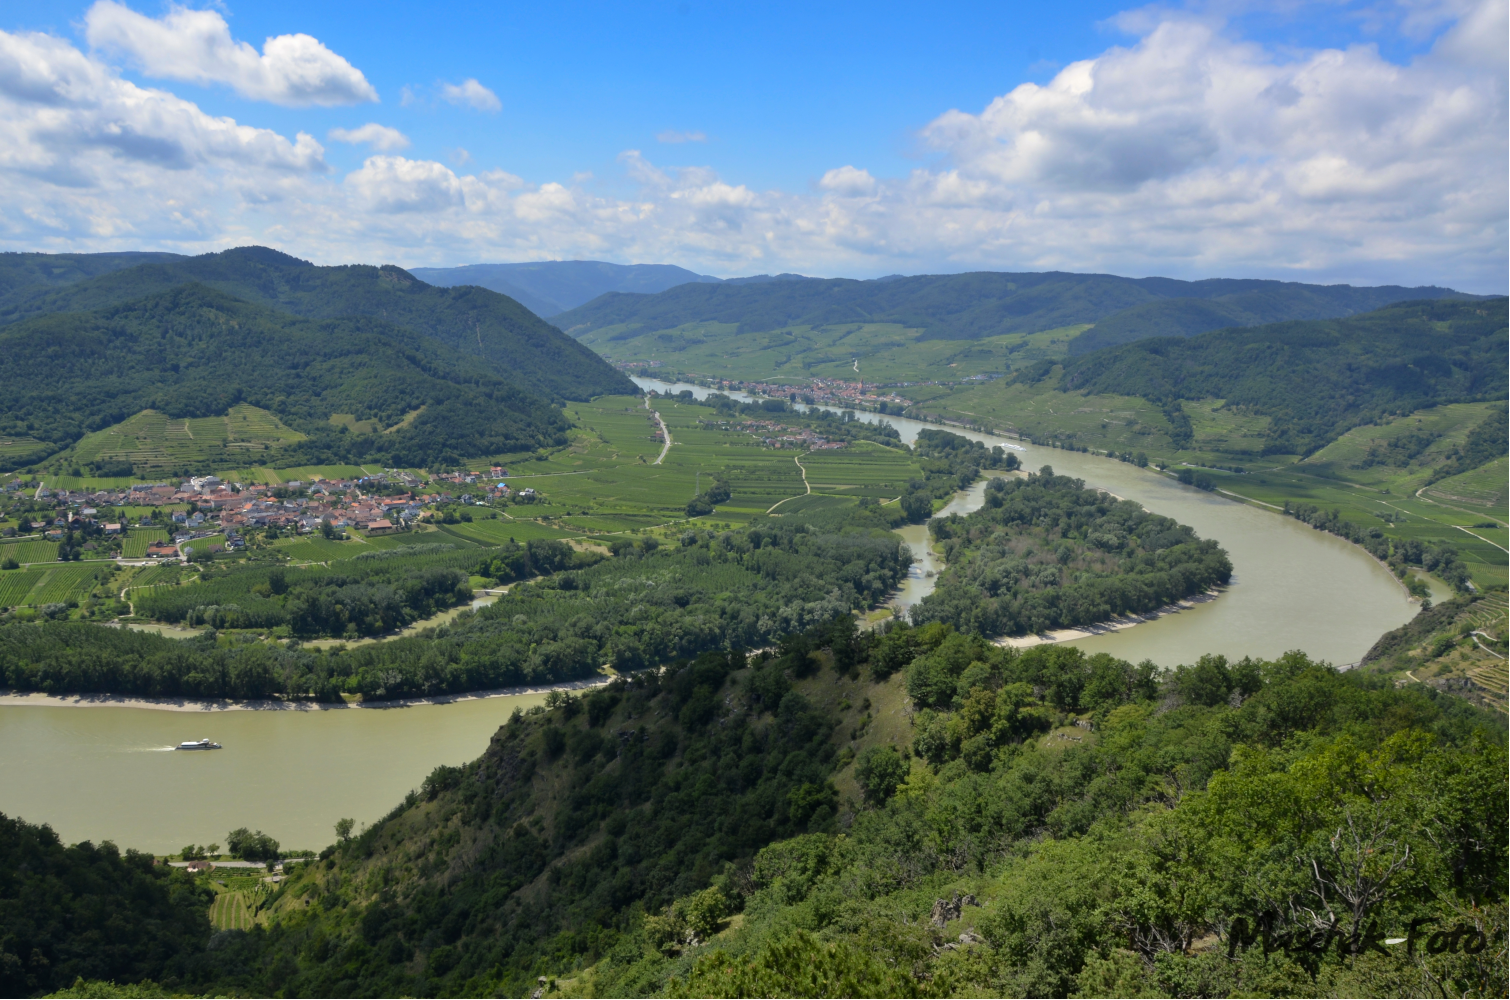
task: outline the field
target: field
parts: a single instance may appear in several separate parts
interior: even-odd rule
[[[25,465],[29,462],[39,460],[52,452],[54,447],[48,443],[27,437],[0,437],[0,468],[13,468]]]
[[[918,340],[918,331],[895,324],[846,323],[815,328],[799,326],[767,331],[740,333],[734,324],[698,323],[667,330],[638,331],[612,326],[585,335],[581,341],[615,362],[655,361],[670,370],[701,377],[754,381],[767,380],[799,385],[813,378],[884,383],[943,380],[954,381],[976,374],[1001,374],[1046,358],[1063,358],[1069,341],[1088,327],[1076,326],[1030,334],[1012,334],[971,341],[931,339]]]
[[[70,563],[0,572],[0,607],[62,603],[72,600],[81,600],[93,590],[99,580],[110,575],[114,570],[114,565],[95,563]]]
[[[122,555],[127,558],[145,558],[147,547],[155,542],[168,540],[169,536],[167,530],[152,528],[132,528],[128,532],[123,540]]]
[[[0,607],[14,607],[25,603],[25,597],[42,577],[46,571],[38,568],[0,571]]]
[[[208,462],[235,464],[232,456],[265,456],[283,445],[303,440],[305,436],[284,425],[270,412],[241,403],[219,418],[173,419],[155,410],[145,410],[109,428],[85,436],[68,452],[68,461],[79,466],[130,461],[138,473],[149,475],[200,466]]]
[[[48,563],[56,561],[58,553],[58,543],[44,540],[9,541],[0,545],[0,559],[11,558],[22,564],[35,563]]]

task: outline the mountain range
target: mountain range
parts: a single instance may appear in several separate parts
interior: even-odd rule
[[[1068,343],[1071,356],[1152,336],[1189,336],[1219,328],[1295,320],[1340,318],[1406,300],[1477,297],[1438,287],[1318,285],[1251,279],[1214,279],[1192,282],[1157,277],[1136,279],[1103,274],[976,272],[950,275],[894,276],[877,280],[828,279],[751,283],[688,283],[653,295],[611,291],[584,305],[553,317],[552,321],[575,338],[610,330],[612,340],[626,340],[701,323],[728,325],[727,337],[798,327],[815,328],[845,324],[896,324],[916,332],[917,340],[976,340],[1006,334],[1025,334],[1091,325]]]

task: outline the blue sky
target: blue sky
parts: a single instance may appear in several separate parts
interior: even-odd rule
[[[1505,262],[1504,53],[1464,52],[1485,22],[1503,24],[1504,3],[1335,3],[1131,8],[1113,3],[904,5],[712,4],[689,1],[632,5],[226,3],[211,8],[235,41],[260,51],[268,38],[305,34],[364,82],[331,106],[270,96],[229,72],[182,67],[125,36],[121,23],[169,23],[167,4],[112,5],[113,36],[93,3],[41,3],[11,10],[11,60],[23,66],[37,38],[55,61],[65,44],[120,85],[178,97],[206,117],[152,141],[182,144],[172,170],[157,176],[122,145],[58,183],[44,167],[21,168],[13,179],[26,193],[0,222],[6,249],[116,249],[139,245],[193,251],[257,240],[328,263],[379,255],[409,265],[555,257],[665,260],[720,275],[782,269],[857,275],[975,268],[1105,270],[1195,277],[1247,274],[1361,282],[1447,283],[1503,291]],[[206,149],[189,135],[212,117],[258,131],[271,159]],[[1466,90],[1471,135],[1445,154],[1424,147],[1420,126]],[[371,123],[402,133],[384,147],[332,139],[331,133]],[[143,192],[156,209],[137,215],[109,200],[123,191]],[[471,80],[477,106],[447,101],[443,87]],[[1092,67],[1089,90],[1060,75],[1074,63]],[[0,103],[28,131],[27,96]],[[59,163],[63,152],[39,148],[36,163]],[[1489,156],[1481,172],[1448,161]],[[99,150],[99,140],[81,139],[71,149]]]

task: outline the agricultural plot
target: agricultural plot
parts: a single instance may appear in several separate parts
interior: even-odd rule
[[[220,417],[177,419],[151,409],[143,411],[118,424],[85,436],[72,448],[69,459],[79,465],[130,462],[138,472],[170,471],[216,461],[231,466],[235,455],[269,457],[278,447],[304,440],[305,436],[281,423],[272,413],[241,403]]]
[[[101,579],[108,578],[114,566],[81,563],[76,564],[60,564],[43,570],[31,589],[20,603],[35,605],[62,603],[85,596],[94,588]]]
[[[10,542],[0,545],[0,559],[10,558],[21,564],[55,562],[58,554],[58,543],[44,540],[26,540],[28,541]]]
[[[45,442],[27,437],[0,437],[0,467],[19,467],[41,459],[52,452],[55,447]]]
[[[1502,457],[1478,469],[1441,480],[1422,491],[1422,497],[1449,508],[1456,508],[1466,513],[1498,521],[1502,528],[1507,522],[1507,479],[1510,475],[1510,461]]]
[[[362,467],[354,465],[321,465],[269,470],[267,478],[273,480],[269,485],[275,485],[295,481],[307,483],[316,478],[327,479],[358,479],[368,474]]]
[[[556,528],[530,520],[510,521],[499,519],[438,526],[440,537],[426,536],[434,541],[449,541],[460,546],[478,545],[495,546],[510,540],[524,542],[535,539],[556,539],[570,537],[581,533]]]
[[[807,471],[807,479],[813,490],[859,497],[866,496],[889,500],[901,495],[909,478],[922,478],[922,473],[911,458],[900,451],[867,441],[860,441],[838,450],[816,452],[803,456],[801,460]]]
[[[187,576],[196,575],[193,570],[178,564],[146,566],[136,570],[129,580],[129,586],[133,589],[153,586],[172,585]]]
[[[211,904],[210,921],[215,930],[237,930],[248,931],[252,929],[254,922],[247,900],[247,894],[240,891],[225,891],[217,894]]]
[[[39,568],[32,568],[4,571],[0,571],[0,607],[14,607],[25,603],[25,599],[47,571]]]
[[[147,549],[149,545],[159,542],[167,541],[169,537],[167,530],[152,528],[133,528],[127,532],[122,544],[122,553],[125,558],[145,558]]]

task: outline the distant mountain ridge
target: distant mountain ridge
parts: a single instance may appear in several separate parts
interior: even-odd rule
[[[634,392],[633,384],[585,346],[578,344],[509,297],[478,287],[438,288],[397,267],[361,265],[321,267],[266,247],[245,247],[194,257],[151,255],[152,261],[111,268],[122,260],[95,261],[96,255],[69,255],[56,266],[80,277],[64,285],[39,281],[54,267],[50,255],[18,255],[29,259],[13,262],[12,274],[34,280],[0,292],[0,325],[52,313],[89,311],[118,305],[194,282],[249,302],[310,319],[370,316],[440,342],[463,355],[471,355],[489,373],[547,399],[585,399],[602,394]],[[0,256],[0,275],[8,261]]]
[[[848,323],[892,323],[918,330],[920,339],[974,340],[1003,334],[1030,333],[1095,323],[1070,344],[1071,355],[1151,336],[1188,336],[1222,327],[1305,319],[1331,319],[1372,310],[1399,301],[1444,298],[1481,299],[1445,288],[1323,286],[1252,279],[1215,279],[1193,282],[1158,277],[1135,279],[1103,274],[974,272],[951,275],[893,276],[873,281],[842,279],[684,284],[656,294],[609,293],[552,319],[574,338],[611,327],[623,338],[700,323],[733,324],[737,335],[796,326],[816,327]]]
[[[624,265],[598,261],[571,260],[467,265],[449,268],[411,268],[410,273],[428,283],[443,287],[471,284],[509,295],[543,318],[573,309],[609,292],[652,294],[686,283],[718,283],[722,280],[668,264],[636,264]]]

